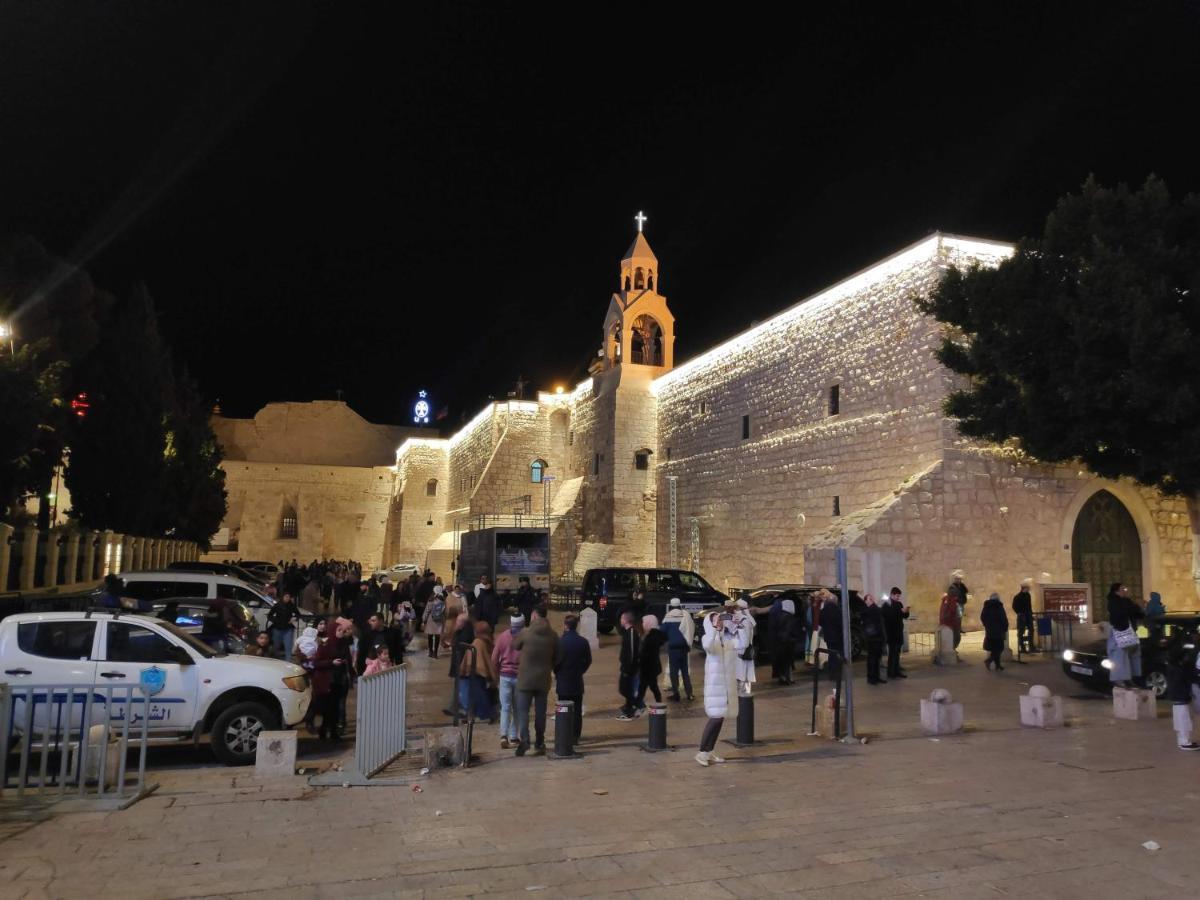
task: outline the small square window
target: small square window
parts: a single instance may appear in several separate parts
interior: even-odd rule
[[[600,460],[601,458],[599,453],[594,454],[594,458],[593,475],[598,476],[600,473]]]
[[[671,461],[672,452],[672,448],[668,445],[665,450],[665,457],[667,461]]]
[[[644,471],[649,469],[649,459],[652,451],[645,449],[635,451],[635,469]]]
[[[840,502],[840,496],[834,494],[832,504],[832,515],[836,517],[841,515]]]
[[[700,415],[706,415],[709,411],[709,403],[705,400],[700,400],[698,407]]]
[[[840,385],[835,384],[829,387],[828,404],[828,415],[833,416],[838,415],[840,411]]]
[[[295,517],[285,516],[281,518],[280,531],[280,539],[295,539],[298,534],[298,523]]]
[[[750,438],[751,430],[750,421],[750,417],[748,414],[742,416],[742,439],[745,440]]]

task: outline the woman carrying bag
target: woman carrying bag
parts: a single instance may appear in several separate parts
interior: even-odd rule
[[[1132,679],[1141,680],[1142,674],[1140,644],[1136,631],[1138,622],[1145,616],[1138,604],[1129,597],[1128,587],[1120,583],[1113,583],[1107,598],[1107,609],[1110,627],[1106,647],[1108,659],[1111,663],[1110,680],[1115,686],[1132,687]]]

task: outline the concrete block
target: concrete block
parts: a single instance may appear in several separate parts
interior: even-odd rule
[[[1027,695],[1019,696],[1020,718],[1022,726],[1041,728],[1056,728],[1063,726],[1063,702],[1061,697],[1052,695],[1047,687],[1040,685],[1033,685]]]
[[[262,731],[259,736],[256,753],[255,768],[255,777],[274,777],[295,775],[298,735],[296,731]]]
[[[424,754],[424,767],[431,769],[458,766],[464,762],[466,753],[465,739],[461,728],[449,726],[424,732],[423,750]]]
[[[1157,715],[1157,707],[1153,691],[1143,689],[1114,687],[1113,692],[1113,712],[1114,718],[1131,720],[1154,719]]]
[[[961,732],[963,728],[964,712],[962,704],[953,702],[950,693],[944,689],[937,689],[931,693],[930,698],[920,700],[920,710],[922,729],[927,734],[951,734]]]
[[[934,653],[934,657],[944,665],[954,664],[957,660],[957,655],[954,648],[953,629],[947,626],[938,626],[937,637]]]

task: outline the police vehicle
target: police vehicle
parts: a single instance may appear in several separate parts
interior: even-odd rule
[[[300,666],[264,657],[222,655],[175,625],[149,616],[126,614],[116,610],[16,614],[0,621],[0,672],[11,685],[52,685],[141,684],[152,694],[148,710],[150,744],[197,742],[202,734],[210,734],[214,756],[229,766],[254,763],[259,733],[303,722],[312,697],[308,676]],[[93,717],[107,715],[116,723],[127,715],[126,704],[114,702],[106,711],[104,695],[96,693]],[[24,719],[23,701],[14,697],[11,721],[19,727]],[[34,715],[34,732],[45,718]]]

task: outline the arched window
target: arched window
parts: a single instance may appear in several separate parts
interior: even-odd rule
[[[279,539],[296,539],[298,536],[298,518],[295,509],[289,502],[285,501],[282,508],[279,526]]]
[[[631,287],[630,276],[627,274],[624,279],[624,290],[629,291]]]
[[[632,327],[631,342],[631,362],[638,364],[658,366],[663,366],[663,340],[661,328],[655,319],[647,315],[642,315],[635,320]]]
[[[548,467],[547,463],[543,460],[537,459],[531,463],[530,468],[531,482],[539,484],[542,483],[544,475]]]
[[[648,274],[647,281],[647,288],[652,291],[654,290],[654,275],[653,270],[650,270]]]
[[[437,495],[437,488],[438,484],[437,479],[428,479],[426,486],[426,496],[433,497]]]
[[[644,289],[645,285],[643,269],[639,267],[635,270],[634,289],[639,290]]]
[[[650,457],[653,451],[647,448],[643,448],[635,451],[635,468],[638,470],[648,470]]]

